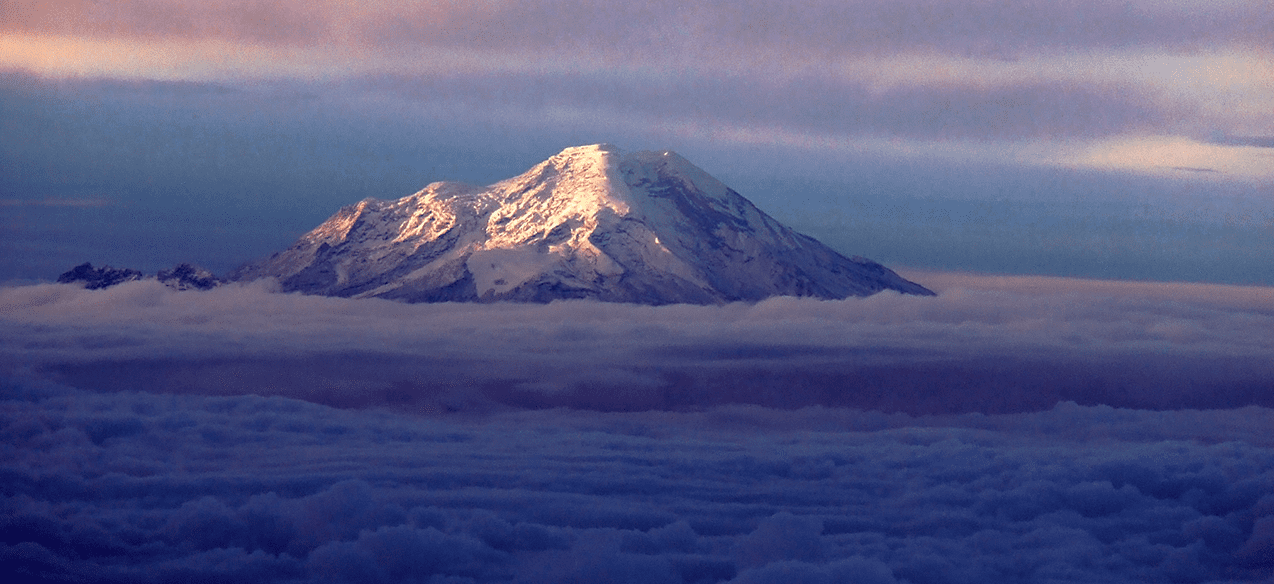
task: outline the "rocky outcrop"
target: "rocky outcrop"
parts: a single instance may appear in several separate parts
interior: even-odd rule
[[[100,289],[131,281],[141,280],[144,276],[142,272],[133,269],[104,266],[100,268],[94,268],[91,263],[85,262],[60,275],[57,280],[58,283],[82,283],[85,288],[92,290]]]
[[[58,276],[57,282],[67,284],[82,284],[84,288],[92,290],[101,289],[132,281],[147,279],[148,277],[138,270],[126,268],[115,268],[108,266],[94,268],[91,263],[83,263]],[[208,290],[223,284],[223,281],[207,270],[187,263],[182,263],[169,270],[160,270],[154,278],[169,287],[178,290]]]

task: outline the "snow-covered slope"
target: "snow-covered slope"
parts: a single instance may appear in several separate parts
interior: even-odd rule
[[[569,148],[518,176],[484,188],[449,182],[432,183],[420,192],[394,201],[368,199],[344,208],[285,251],[235,273],[233,279],[277,278],[284,290],[347,297],[382,297],[414,302],[502,300],[540,302],[570,298],[650,304],[686,303],[707,304],[785,295],[836,298],[868,295],[888,288],[910,294],[933,294],[869,259],[845,257],[827,247],[778,223],[720,182],[671,151],[623,153],[609,144]]]

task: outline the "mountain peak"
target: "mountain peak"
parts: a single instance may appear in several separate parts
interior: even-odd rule
[[[623,151],[614,145],[603,143],[589,145],[568,147],[547,159],[536,167],[547,165],[560,170],[567,169],[574,169],[582,171],[591,168],[603,168],[617,164],[617,160],[623,157]]]
[[[915,294],[933,294],[868,259],[848,258],[778,223],[719,181],[672,151],[624,153],[612,144],[569,147],[519,175],[484,188],[448,182],[432,183],[418,193],[393,201],[369,199],[343,209],[285,251],[239,271],[237,278],[275,277],[285,290],[340,296],[395,298],[408,301],[548,301],[573,297],[650,304],[685,303],[707,304],[788,295],[840,298],[865,295],[886,289]]]
[[[618,154],[622,152],[620,148],[612,144],[606,143],[599,143],[595,144],[567,147],[551,158],[567,157],[565,158],[603,156],[609,154]]]
[[[605,207],[620,215],[630,213],[633,201],[618,172],[622,152],[611,144],[593,145],[567,148],[520,175],[492,185],[490,192],[504,194],[500,218],[532,211],[528,219],[552,221],[555,216],[594,213]],[[543,206],[536,203],[545,200]]]

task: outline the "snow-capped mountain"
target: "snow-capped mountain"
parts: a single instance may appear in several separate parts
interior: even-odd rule
[[[449,182],[434,182],[418,193],[393,201],[368,199],[344,208],[284,251],[238,271],[232,279],[276,278],[285,291],[346,297],[380,297],[415,302],[458,301],[546,301],[571,298],[650,304],[688,303],[708,304],[784,295],[835,298],[869,295],[885,289],[930,296],[930,291],[867,259],[845,257],[815,240],[783,226],[729,188],[672,151],[623,153],[609,144],[569,148],[520,175],[484,188]]]

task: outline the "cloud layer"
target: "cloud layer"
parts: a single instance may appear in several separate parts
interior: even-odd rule
[[[2,290],[4,367],[97,390],[120,391],[136,389],[177,393],[281,395],[341,406],[382,406],[430,412],[566,407],[609,411],[694,409],[738,402],[790,409],[818,405],[914,413],[1043,411],[1059,401],[1154,409],[1273,406],[1274,298],[1270,288],[922,274],[916,280],[936,286],[942,295],[932,299],[886,294],[834,302],[779,297],[753,305],[650,307],[582,302],[541,305],[418,305],[271,294],[258,285],[177,294],[154,282],[130,283],[99,292],[50,284]]]
[[[1011,49],[1145,46],[1184,49],[1203,43],[1240,46],[1265,42],[1270,19],[1261,6],[1242,0],[1216,2],[1079,0],[1065,3],[988,0],[899,1],[863,0],[847,1],[805,0],[780,6],[768,1],[679,3],[662,0],[623,6],[592,0],[560,2],[510,1],[478,3],[377,1],[354,6],[341,2],[278,2],[265,6],[250,2],[200,3],[187,0],[135,0],[117,3],[107,10],[89,1],[50,2],[12,1],[2,31],[130,38],[215,38],[266,44],[309,45],[339,42],[377,46],[412,44],[482,47],[536,51],[589,48],[618,56],[625,49],[663,50],[670,55],[691,46],[750,54],[777,46],[827,52],[898,50],[919,47],[950,51],[985,50],[990,42]]]
[[[274,582],[1026,582],[1263,581],[1274,574],[1274,451],[1267,432],[1274,415],[1265,408],[1157,413],[1067,404],[1036,414],[916,418],[817,408],[789,411],[731,405],[698,413],[604,414],[555,410],[446,421],[369,411],[338,410],[285,398],[169,396],[132,392],[99,395],[55,386],[6,383],[0,417],[5,448],[0,455],[0,563],[7,573],[43,581],[114,582],[237,581]]]
[[[533,305],[422,305],[275,294],[259,284],[180,293],[147,281],[92,292],[64,284],[0,288],[0,563],[6,572],[44,581],[93,582],[249,581],[270,582],[1024,582],[1265,581],[1274,575],[1274,443],[1270,439],[1274,304],[1269,288],[909,273],[941,294],[935,299],[884,294],[835,302],[782,298],[750,305],[649,307],[580,302]]]
[[[422,110],[463,108],[484,121],[510,116],[560,123],[563,118],[593,118],[602,131],[648,126],[717,140],[863,148],[882,136],[917,142],[971,139],[999,144],[1001,157],[1014,151],[1004,141],[1074,142],[1115,135],[1137,139],[1158,135],[1205,141],[1214,133],[1246,139],[1274,134],[1268,46],[1274,19],[1254,2],[1005,2],[994,0],[807,2],[780,5],[769,2],[660,2],[623,6],[586,0],[571,2],[397,3],[238,3],[199,4],[182,0],[132,0],[104,8],[91,2],[15,2],[0,30],[5,65],[49,75],[219,81],[241,85],[245,80],[280,79],[338,82],[391,75],[418,89],[406,107]],[[1087,159],[1053,145],[1044,162],[1086,165]],[[1119,166],[1147,169],[1128,158]],[[1226,154],[1252,155],[1227,146]]]

